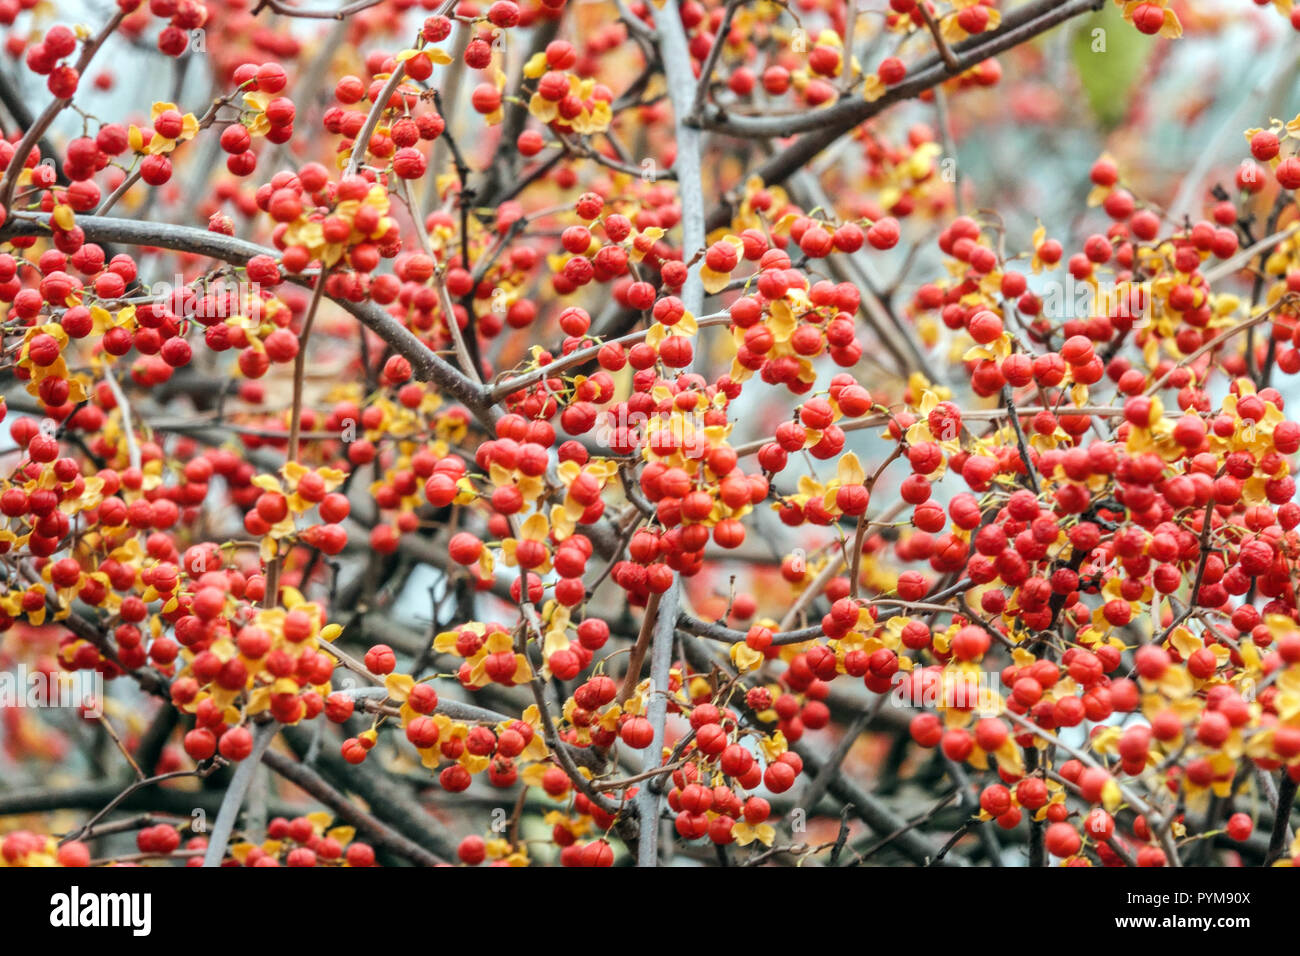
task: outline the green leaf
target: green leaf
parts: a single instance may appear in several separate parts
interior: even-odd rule
[[[1103,127],[1111,128],[1121,121],[1129,109],[1131,90],[1141,74],[1145,63],[1155,44],[1156,38],[1144,36],[1124,20],[1118,5],[1108,4],[1103,10],[1080,22],[1072,41],[1072,57],[1094,115]]]

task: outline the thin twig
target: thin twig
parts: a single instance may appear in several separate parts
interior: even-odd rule
[[[257,767],[280,725],[273,721],[259,726],[254,731],[254,741],[252,753],[236,768],[220,807],[203,860],[203,867],[208,868],[219,867],[225,855],[228,841]]]

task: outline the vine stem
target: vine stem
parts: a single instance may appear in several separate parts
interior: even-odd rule
[[[642,773],[647,774],[660,768],[663,761],[664,737],[669,679],[674,641],[675,612],[680,602],[681,578],[675,574],[671,585],[661,598],[659,612],[655,617],[651,647],[651,680],[647,716],[655,730],[652,742],[643,755]],[[637,847],[637,862],[639,867],[653,867],[659,864],[658,848],[660,803],[662,795],[652,786],[643,786],[637,791],[636,800],[640,822],[640,836]]]
[[[339,817],[363,832],[372,843],[402,856],[419,866],[430,867],[440,865],[442,859],[360,807],[308,766],[274,751],[267,750],[262,756],[262,762],[279,775],[307,792],[336,813]]]
[[[705,245],[705,214],[701,175],[700,130],[690,125],[696,82],[677,0],[666,0],[662,8],[654,11],[657,42],[673,109],[675,132],[678,148],[675,163],[681,206],[683,260],[687,261]],[[650,653],[652,691],[646,713],[655,733],[643,757],[643,771],[653,769],[662,764],[667,707],[665,692],[668,686],[675,632],[682,591],[680,575],[674,574],[671,585],[661,597]],[[659,865],[659,815],[662,796],[650,786],[638,790],[637,801],[640,829],[637,851],[638,867]],[[690,268],[680,296],[687,310],[698,315],[703,309],[704,289],[698,267]],[[696,342],[693,358],[700,352]]]
[[[298,348],[294,363],[293,390],[288,452],[289,460],[297,462],[300,456],[300,432],[307,349],[312,328],[323,294],[328,274],[323,271],[317,277],[310,302],[299,337]]]
[[[490,401],[495,401],[515,391],[526,388],[570,368],[584,364],[596,358],[603,347],[610,344],[627,344],[643,341],[648,334],[648,330],[638,330],[584,349],[578,349],[542,367],[498,382],[487,389],[486,398]],[[697,325],[701,329],[730,323],[729,312],[719,312],[697,318]]]
[[[101,216],[106,216],[116,204],[140,179],[142,175],[140,167],[136,166],[98,208],[94,214]],[[212,102],[205,113],[197,122],[197,131],[201,132],[209,128],[216,120],[222,107],[227,105],[241,91],[237,91],[219,97]]]
[[[133,419],[129,403],[111,368],[106,370],[104,378],[111,392],[121,414],[124,440],[127,446],[129,466],[138,470],[141,465],[141,453],[135,436]]]
[[[941,27],[931,11],[927,7],[923,2],[918,7],[931,34],[939,54],[949,72],[955,74],[960,72],[962,68],[960,63],[943,37]]]
[[[732,21],[741,0],[729,0],[725,9],[723,19],[715,34],[715,38],[700,72],[699,78],[690,113],[691,121],[697,123],[707,101],[709,88],[714,70],[727,39]]]
[[[1241,332],[1259,325],[1281,306],[1298,298],[1293,294],[1286,294],[1270,307],[1246,320],[1229,328],[1201,346],[1179,362],[1148,388],[1144,394],[1149,396],[1159,391],[1170,379],[1178,369],[1188,366],[1202,355],[1216,348],[1230,338]]]
[[[1284,772],[1281,778],[1272,833],[1270,835],[1269,847],[1266,863],[1271,864],[1282,857],[1286,851],[1285,844],[1289,829],[1289,822],[1293,807],[1297,790],[1297,782]]]
[[[21,172],[32,149],[43,137],[59,114],[72,103],[72,97],[54,99],[26,131],[16,147],[9,164],[0,183],[0,205],[8,210],[12,203],[14,190]],[[90,63],[102,45],[128,15],[126,9],[119,9],[90,41],[83,46],[82,52],[75,65],[76,72],[83,78]]]
[[[370,140],[382,115],[388,109],[388,103],[405,76],[405,62],[397,64],[389,78],[377,96],[373,105],[367,116],[364,124],[354,141],[351,154],[344,172],[345,177],[352,176],[357,173],[368,151]]]
[[[76,216],[76,223],[83,231],[87,241],[156,247],[192,253],[241,266],[256,255],[277,256],[276,250],[248,241],[196,228],[155,222],[143,222],[112,217]],[[487,416],[484,390],[439,356],[404,324],[379,305],[371,301],[354,302],[328,297],[377,335],[395,352],[410,360],[416,380],[435,383],[453,398],[463,403],[483,420]],[[16,236],[48,236],[50,214],[19,211],[0,227],[0,239]],[[289,281],[302,285],[309,283],[309,276],[290,276]]]
[[[615,699],[615,703],[621,706],[631,695],[639,681],[639,677],[649,646],[658,616],[662,595],[652,593],[647,601],[640,631],[630,654],[624,681]]]
[[[235,823],[254,776],[255,771],[278,728],[276,721],[257,727],[254,732],[254,741],[252,753],[241,762],[236,769],[220,806],[203,860],[203,868],[218,868],[225,855],[227,845]]]
[[[1124,800],[1140,813],[1146,816],[1152,830],[1158,832],[1170,865],[1179,868],[1182,864],[1163,816],[1151,805],[1122,783],[1116,782]],[[1012,711],[1004,709],[1003,716],[1028,731],[1062,750],[1089,767],[1106,769],[1089,754],[1065,742],[1054,734]]]
[[[371,138],[383,113],[387,111],[389,102],[405,77],[405,61],[398,63],[377,96],[355,140],[350,157],[344,171],[344,177],[356,175],[368,151]],[[433,16],[446,15],[455,5],[455,0],[444,0]]]

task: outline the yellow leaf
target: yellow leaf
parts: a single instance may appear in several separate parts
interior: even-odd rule
[[[1164,20],[1159,33],[1160,37],[1175,39],[1180,38],[1182,34],[1181,24],[1176,14],[1170,9],[1165,9],[1164,14]]]
[[[62,229],[67,232],[75,227],[75,216],[71,207],[66,204],[58,204],[54,209],[51,218]]]
[[[326,837],[336,840],[339,844],[345,846],[351,842],[355,837],[356,832],[354,827],[348,826],[337,826],[326,832]]]
[[[837,477],[841,484],[845,486],[862,484],[866,477],[865,473],[855,453],[851,452],[839,459],[837,467]]]
[[[1108,812],[1113,814],[1124,800],[1117,782],[1113,779],[1108,779],[1103,787],[1102,794],[1101,794],[1104,807]]]
[[[260,474],[255,476],[251,479],[251,483],[255,486],[270,492],[282,493],[283,489],[279,481],[274,476],[266,474]]]
[[[514,645],[510,635],[502,631],[495,631],[488,636],[485,642],[484,647],[488,653],[497,653],[512,650]]]
[[[523,684],[532,680],[534,673],[528,660],[523,654],[516,654],[516,669],[512,677],[514,684]]]
[[[548,67],[546,56],[544,52],[539,51],[532,56],[525,64],[522,70],[524,76],[529,79],[538,79],[545,73]]]
[[[774,761],[788,750],[788,743],[783,733],[779,729],[769,737],[765,737],[760,740],[759,747],[766,761],[770,763]]]
[[[1014,738],[1009,736],[994,754],[1000,766],[1018,774],[1023,772],[1022,750],[1015,743]]]
[[[523,524],[520,529],[520,537],[526,540],[543,541],[549,531],[549,524],[545,515],[539,512],[530,516]]]
[[[775,830],[770,824],[764,823],[752,826],[742,819],[733,826],[732,832],[737,844],[742,847],[747,846],[756,840],[766,846],[771,846],[775,836]]]
[[[764,660],[764,654],[751,648],[744,642],[740,641],[731,645],[730,656],[734,666],[742,673],[756,669]]]
[[[268,687],[262,686],[256,688],[250,692],[247,703],[245,706],[245,713],[251,717],[268,709],[270,705],[270,699],[271,693]]]
[[[175,148],[176,141],[167,137],[155,134],[150,141],[146,149],[147,155],[155,155],[169,153]]]
[[[1179,653],[1182,658],[1186,659],[1196,652],[1204,647],[1203,641],[1191,633],[1189,629],[1180,626],[1174,630],[1170,636],[1170,642]],[[1111,579],[1118,582],[1119,578]]]
[[[487,769],[491,762],[491,757],[484,755],[476,755],[467,750],[465,750],[457,761],[472,775],[480,773]]]
[[[242,864],[248,856],[251,851],[258,848],[254,844],[247,842],[241,842],[230,846],[229,851],[230,855],[236,860]]]
[[[581,505],[573,501],[571,497],[566,497],[564,504],[551,507],[551,523],[555,531],[556,539],[562,541],[570,537],[576,529],[576,521],[585,510]]]
[[[532,763],[522,769],[519,775],[520,781],[527,786],[536,787],[541,787],[545,775],[548,767],[540,763]]]
[[[555,653],[564,650],[568,650],[571,644],[564,630],[556,629],[552,629],[545,634],[543,646],[543,657],[548,658]]]
[[[730,273],[715,272],[706,265],[701,265],[700,270],[700,275],[703,286],[708,293],[716,294],[722,291],[729,283],[731,278]]]
[[[766,325],[778,344],[788,341],[798,324],[788,303],[783,300],[776,300],[771,305],[771,315]]]
[[[384,685],[390,698],[399,702],[405,701],[415,685],[415,679],[410,675],[395,673],[390,673],[385,679]]]

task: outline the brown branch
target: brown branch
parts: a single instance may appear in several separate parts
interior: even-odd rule
[[[636,641],[631,651],[623,683],[614,701],[615,704],[620,706],[630,698],[638,683],[658,615],[660,597],[659,593],[651,593],[647,601],[640,630]]]
[[[947,67],[950,73],[955,74],[961,72],[963,68],[946,41],[942,35],[941,27],[928,7],[927,3],[923,1],[918,6],[926,25],[932,36],[941,59]]]
[[[190,227],[107,217],[79,216],[76,221],[89,242],[107,241],[139,246],[151,246],[196,254],[239,265],[258,255],[276,256],[275,250],[244,240]],[[393,351],[409,359],[416,380],[435,383],[451,397],[461,402],[481,417],[486,413],[483,391],[449,363],[442,359],[408,328],[385,309],[372,301],[353,302],[344,298],[329,298],[385,341]],[[0,229],[0,239],[16,236],[49,236],[49,213],[14,213]],[[311,280],[305,276],[290,276],[288,280],[304,286]]]
[[[854,127],[896,103],[911,99],[941,83],[951,75],[948,67],[937,56],[925,62],[905,80],[873,103],[847,97],[828,109],[810,111],[793,118],[742,118],[705,115],[705,127],[716,131],[748,138],[786,137],[801,132],[807,133],[759,166],[753,174],[769,186],[784,182],[792,174]],[[1009,12],[999,29],[958,45],[955,51],[962,69],[968,69],[989,57],[1021,44],[1073,17],[1103,8],[1105,0],[1035,0]],[[709,213],[707,225],[710,230],[725,226],[731,221],[731,209],[722,203]]]
[[[1278,797],[1273,829],[1270,835],[1268,854],[1265,863],[1269,865],[1281,858],[1286,851],[1284,846],[1297,790],[1297,783],[1289,774],[1283,772],[1278,790]]]
[[[292,402],[288,448],[288,460],[298,462],[300,455],[300,437],[303,393],[307,352],[310,335],[325,287],[328,274],[325,270],[316,279],[310,302],[298,340],[298,349],[294,362]]]
[[[269,750],[263,754],[262,762],[278,774],[304,790],[334,812],[338,818],[352,825],[377,847],[386,849],[420,866],[429,867],[445,862],[442,858],[392,828],[355,804],[310,767],[275,751]]]
[[[42,139],[60,113],[72,103],[72,97],[53,100],[25,132],[23,137],[15,147],[15,151],[0,183],[0,205],[10,210],[17,181],[35,144]],[[97,35],[85,43],[74,68],[83,79],[88,66],[102,45],[128,15],[126,9],[118,9]]]
[[[699,78],[690,114],[690,122],[697,124],[707,101],[713,73],[727,38],[734,15],[742,0],[728,0],[722,21],[714,36],[714,41],[700,71]],[[848,45],[851,57],[851,45]]]
[[[355,0],[335,10],[304,10],[278,0],[260,0],[251,12],[255,16],[265,9],[269,9],[280,15],[292,18],[342,20],[349,16],[382,3],[384,0]]]
[[[1202,355],[1215,349],[1227,340],[1243,331],[1250,329],[1260,324],[1281,306],[1300,299],[1295,293],[1287,293],[1267,309],[1227,329],[1179,361],[1159,379],[1146,389],[1145,395],[1152,395],[1161,390],[1174,374],[1178,370],[1191,364]]]

